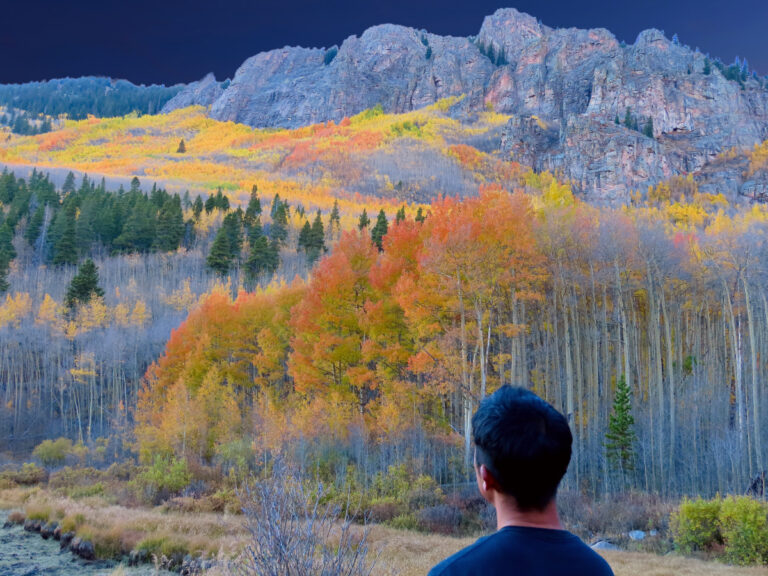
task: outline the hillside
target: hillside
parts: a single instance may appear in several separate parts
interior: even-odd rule
[[[485,110],[460,119],[452,117],[453,108],[461,105],[462,99],[452,98],[412,113],[386,114],[378,107],[339,121],[293,129],[256,129],[240,124],[212,120],[199,105],[160,115],[66,121],[56,132],[30,137],[8,134],[0,146],[0,164],[26,164],[49,168],[64,167],[89,173],[116,176],[137,176],[146,181],[161,181],[170,188],[210,193],[220,187],[235,200],[246,201],[254,182],[268,197],[279,191],[282,197],[301,203],[307,210],[330,209],[336,197],[342,206],[359,213],[364,205],[385,206],[394,213],[400,202],[428,201],[440,194],[464,196],[473,193],[479,184],[496,182],[511,185],[521,171],[498,151],[503,127],[509,117]],[[186,151],[177,152],[183,138]]]
[[[164,112],[193,103],[210,106],[210,117],[261,127],[293,127],[340,120],[381,104],[385,112],[402,113],[422,108],[448,97],[466,96],[460,108],[467,113],[491,106],[499,113],[513,115],[506,130],[503,147],[516,160],[540,170],[559,171],[579,191],[596,198],[625,200],[632,189],[641,189],[673,176],[702,171],[720,153],[731,148],[750,147],[768,138],[768,93],[762,80],[741,63],[728,66],[654,30],[643,31],[632,45],[623,45],[607,29],[551,29],[527,14],[506,8],[486,17],[476,38],[445,37],[401,26],[377,25],[331,49],[284,48],[255,55],[244,62],[227,88],[222,90],[211,76],[189,87],[166,105]]]

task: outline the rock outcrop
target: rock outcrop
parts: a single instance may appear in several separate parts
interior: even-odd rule
[[[423,107],[445,97],[464,95],[455,113],[470,112],[492,105],[496,111],[513,115],[502,140],[502,150],[538,169],[557,170],[579,190],[599,199],[622,199],[628,191],[645,187],[671,175],[700,172],[725,149],[750,147],[768,137],[768,93],[758,79],[729,80],[702,54],[667,38],[659,30],[642,31],[633,45],[622,45],[608,30],[553,29],[514,9],[503,9],[485,18],[477,38],[444,37],[396,25],[376,26],[330,49],[285,48],[259,54],[247,60],[237,71],[230,85],[223,91],[211,76],[188,87],[165,106],[166,111],[193,103],[209,105],[211,117],[262,127],[292,127],[348,117],[380,103],[387,112],[403,112]]]
[[[168,101],[161,110],[161,113],[166,113],[177,109],[195,105],[210,106],[223,94],[224,90],[221,83],[217,82],[213,73],[209,73],[204,78],[199,81],[190,83],[181,91]]]

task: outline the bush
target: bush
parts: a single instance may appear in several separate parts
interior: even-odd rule
[[[719,513],[719,527],[725,547],[725,556],[727,561],[742,565],[761,563],[768,563],[768,507],[763,503],[748,497],[731,497],[722,501]]]
[[[71,453],[73,449],[73,444],[70,439],[61,437],[55,440],[45,440],[36,447],[33,452],[33,456],[39,459],[43,465],[48,467],[59,466],[63,464],[67,455]]]
[[[44,482],[47,478],[47,472],[42,468],[33,463],[24,463],[20,469],[12,470],[6,470],[0,474],[0,481],[7,482],[14,484],[30,486]]]
[[[710,551],[714,545],[722,543],[722,539],[719,528],[719,518],[722,501],[719,497],[709,501],[699,498],[692,500],[684,498],[678,509],[671,516],[671,528],[672,536],[677,547],[684,553],[689,554],[695,551]]]
[[[350,516],[339,516],[339,507],[322,504],[322,486],[313,493],[304,489],[304,481],[277,465],[271,478],[245,485],[241,497],[249,538],[236,567],[239,574],[268,576],[324,574],[344,574],[348,576],[370,576],[372,567],[367,558],[368,546],[368,530],[364,529],[360,538],[352,534]]]
[[[421,510],[417,513],[417,517],[420,528],[425,529],[430,532],[434,532],[442,534],[455,534],[460,530],[462,522],[462,513],[456,506],[442,504]]]
[[[172,495],[180,492],[190,483],[191,477],[186,459],[168,458],[157,456],[151,466],[145,467],[138,477],[137,481],[142,488],[146,497],[152,502],[157,503],[168,498]]]

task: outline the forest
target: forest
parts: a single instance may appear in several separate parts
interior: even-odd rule
[[[114,80],[102,77],[83,77],[81,78],[66,78],[20,84],[0,84],[0,105],[19,109],[33,115],[42,114],[56,118],[62,115],[74,119],[82,119],[89,115],[100,117],[125,115],[134,112],[145,114],[157,114],[163,105],[181,90],[182,86],[137,85],[125,80]]]
[[[0,308],[0,381],[3,451],[21,456],[45,439],[65,436],[86,446],[101,445],[108,461],[134,453],[149,465],[159,456],[221,471],[252,468],[276,454],[286,454],[316,473],[343,480],[351,474],[364,483],[391,466],[405,462],[442,484],[464,480],[470,452],[469,418],[483,397],[504,383],[529,387],[561,409],[573,427],[576,451],[565,485],[593,495],[636,489],[671,496],[742,492],[766,463],[764,417],[768,305],[764,285],[768,211],[760,204],[738,209],[722,197],[698,193],[692,179],[673,178],[622,209],[593,207],[573,197],[568,187],[547,174],[521,173],[510,190],[491,183],[470,199],[440,198],[423,210],[404,206],[393,213],[340,218],[338,206],[312,214],[275,196],[268,211],[255,186],[243,211],[219,192],[205,200],[170,194],[156,186],[144,193],[137,178],[129,190],[109,191],[85,177],[77,187],[71,177],[58,192],[43,173],[34,173],[28,183],[6,172],[0,181],[4,209],[0,248],[8,279],[5,303]],[[77,298],[69,295],[89,257],[97,264],[96,280]]]

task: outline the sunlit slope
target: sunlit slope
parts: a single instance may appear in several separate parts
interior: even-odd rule
[[[191,107],[163,115],[65,121],[59,130],[39,136],[5,135],[0,146],[0,163],[72,168],[93,174],[137,176],[145,182],[154,180],[195,190],[212,191],[220,187],[234,199],[244,198],[255,182],[265,197],[275,192],[293,202],[301,202],[306,207],[330,208],[335,197],[346,203],[378,207],[430,200],[439,194],[462,195],[474,193],[480,183],[509,183],[519,172],[517,166],[497,153],[501,129],[509,117],[487,111],[458,119],[451,114],[456,99],[442,101],[423,110],[397,115],[383,114],[379,107],[335,123],[313,125],[291,130],[261,130],[230,122],[220,122],[207,117],[204,107]],[[185,152],[178,151],[183,138]]]

